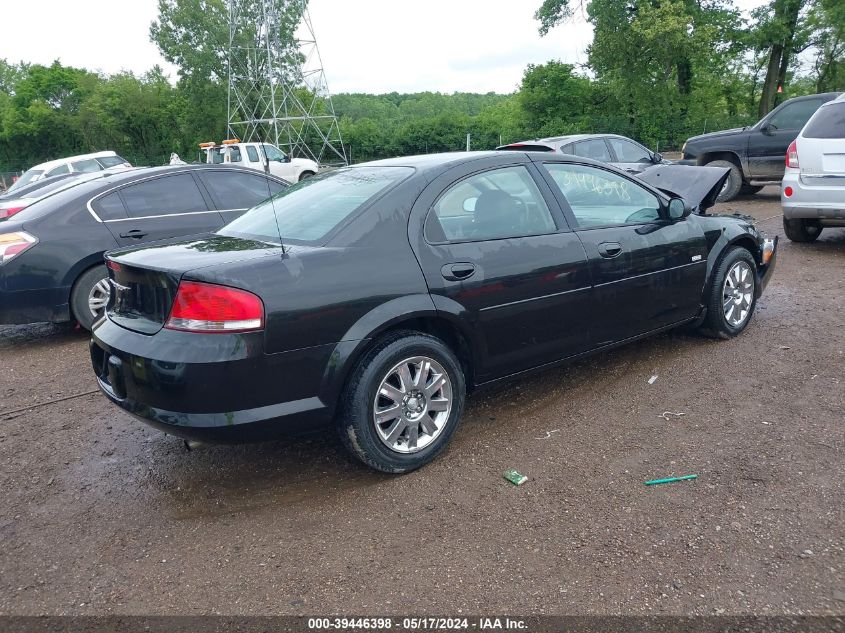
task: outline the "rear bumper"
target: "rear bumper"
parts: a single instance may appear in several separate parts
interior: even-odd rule
[[[263,350],[263,333],[241,334],[195,334],[165,330],[151,336],[130,331],[105,319],[95,325],[90,346],[92,364],[102,393],[113,403],[147,424],[171,434],[200,441],[233,443],[254,441],[313,430],[330,422],[332,411],[318,394],[334,345],[267,355]]]
[[[845,220],[845,177],[839,178],[814,178],[802,176],[797,170],[788,170],[782,182],[781,199],[784,217],[790,219]],[[786,187],[790,187],[792,191],[792,196],[786,196],[785,191]]]
[[[67,304],[70,288],[49,288],[43,289],[16,291],[11,292],[0,290],[0,324],[24,324],[40,322],[64,322],[70,320],[70,312],[68,302]]]

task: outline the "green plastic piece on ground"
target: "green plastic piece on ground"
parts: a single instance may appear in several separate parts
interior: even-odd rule
[[[677,482],[686,480],[690,480],[697,479],[698,475],[693,474],[683,476],[658,479],[652,480],[644,482],[646,486],[656,485]]]
[[[522,484],[528,480],[528,477],[519,473],[516,469],[511,468],[505,471],[503,475],[505,479],[514,484],[518,486]]]

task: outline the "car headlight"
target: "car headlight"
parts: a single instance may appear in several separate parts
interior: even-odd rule
[[[38,242],[37,238],[23,231],[8,233],[0,233],[0,265],[4,264],[27,250],[33,246]]]

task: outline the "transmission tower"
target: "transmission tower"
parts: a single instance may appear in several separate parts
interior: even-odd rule
[[[346,165],[347,160],[306,0],[228,0],[229,13],[228,80],[228,126],[230,134],[246,142],[257,141],[271,142],[291,156],[309,158],[323,165]]]

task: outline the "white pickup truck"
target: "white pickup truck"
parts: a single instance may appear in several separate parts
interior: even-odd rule
[[[205,153],[205,162],[209,164],[232,164],[261,171],[270,173],[289,182],[294,183],[314,175],[318,172],[318,164],[312,160],[300,158],[293,158],[272,144],[256,142],[243,143],[237,139],[228,139],[219,144],[213,142],[201,143],[200,147]]]

